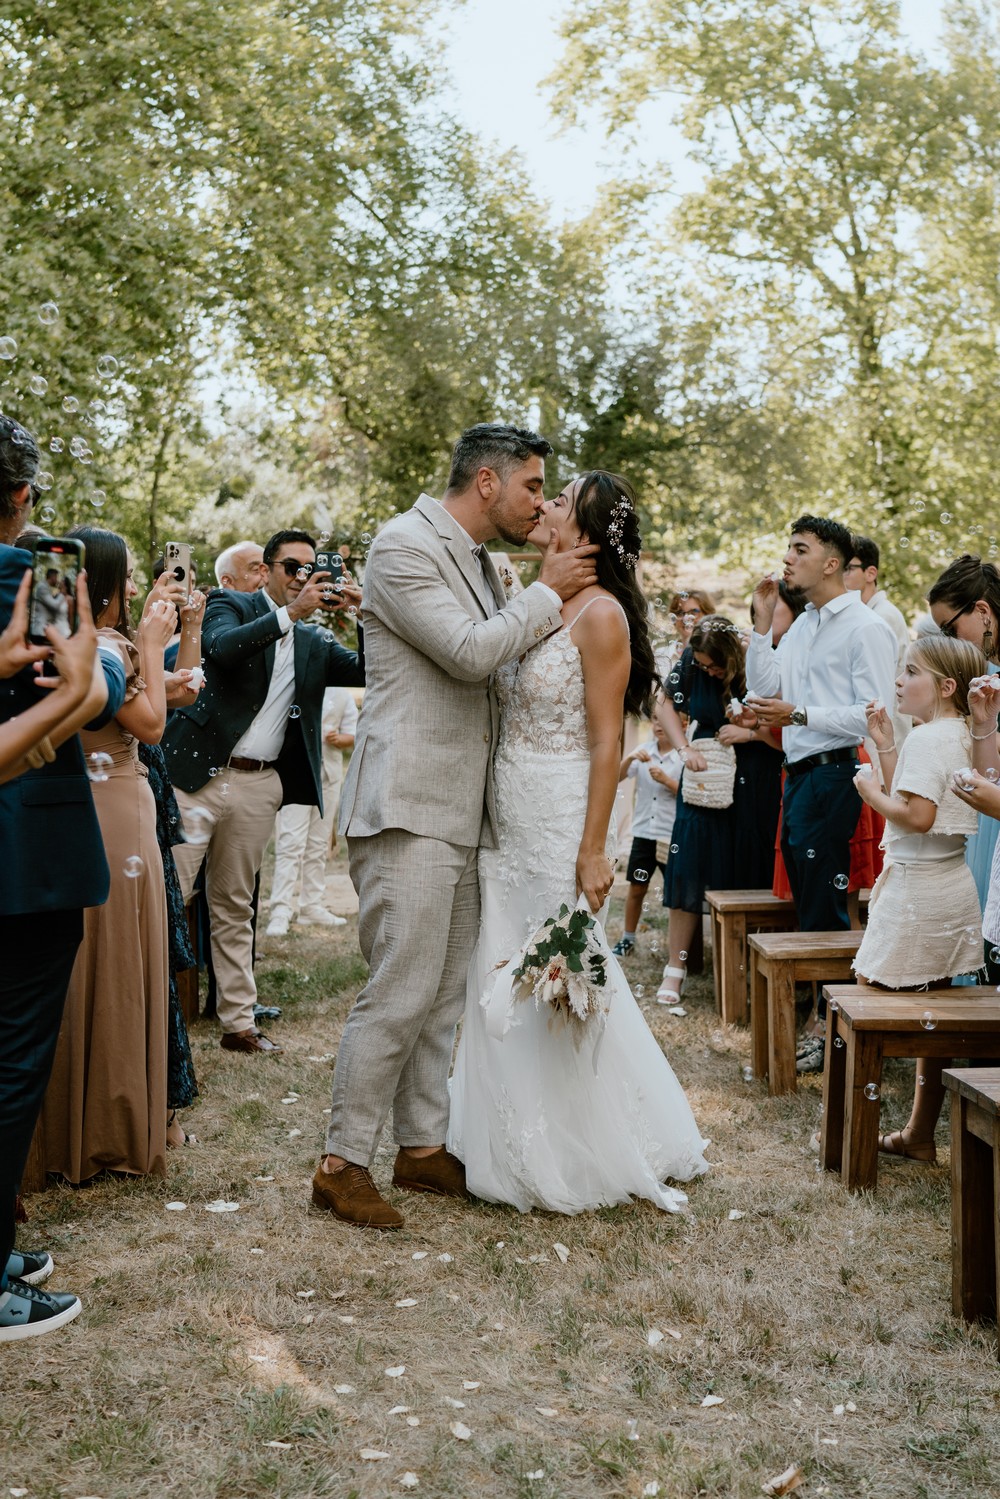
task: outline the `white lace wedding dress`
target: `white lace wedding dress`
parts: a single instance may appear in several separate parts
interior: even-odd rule
[[[688,1199],[664,1180],[687,1181],[705,1171],[705,1145],[680,1085],[643,1018],[618,961],[609,954],[610,1008],[604,1028],[588,1025],[581,1041],[545,1006],[537,1010],[532,1000],[514,1004],[511,1026],[501,1040],[487,1031],[486,1012],[501,961],[510,959],[561,904],[576,905],[575,864],[587,806],[589,759],[582,666],[570,629],[563,628],[496,676],[502,716],[495,771],[498,848],[480,852],[482,912],[479,942],[472,959],[462,1033],[453,1078],[448,1148],[465,1162],[468,1187],[475,1196],[526,1210],[535,1207],[570,1214],[642,1197],[669,1211],[681,1211]]]

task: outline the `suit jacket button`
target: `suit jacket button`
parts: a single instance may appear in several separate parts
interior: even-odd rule
[[[490,740],[490,736],[487,732],[483,734],[484,743],[488,744]]]

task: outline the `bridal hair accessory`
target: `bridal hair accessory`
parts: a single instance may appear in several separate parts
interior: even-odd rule
[[[572,1025],[578,1041],[593,1022],[604,1024],[610,1001],[606,993],[609,953],[603,930],[590,913],[586,898],[582,897],[572,913],[564,902],[557,916],[549,918],[514,958],[497,964],[497,980],[491,996],[483,1001],[488,1033],[501,1040],[513,1023],[513,1003],[534,999],[536,1008],[547,1004],[567,1025]]]
[[[634,513],[631,503],[625,495],[620,494],[611,511],[606,532],[607,540],[617,553],[620,559],[627,567],[635,568],[639,559],[639,552],[627,552],[623,543],[624,527],[628,516]]]

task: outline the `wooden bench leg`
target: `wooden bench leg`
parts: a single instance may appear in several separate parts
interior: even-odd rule
[[[714,992],[716,1011],[722,1015],[724,1007],[723,999],[724,971],[723,951],[722,916],[714,907],[710,907]]]
[[[797,1089],[795,1029],[795,986],[794,965],[788,962],[772,961],[767,993],[769,1044],[769,1091],[772,1096],[794,1093]]]
[[[725,1023],[746,1025],[747,1021],[746,932],[746,915],[733,915],[724,922],[722,937],[722,963],[723,983],[721,989],[721,1008],[722,1018]]]
[[[768,1077],[769,1058],[767,978],[762,972],[756,951],[750,949],[751,1009],[750,1013],[751,1031],[751,1057],[754,1077],[760,1081]]]
[[[997,1292],[994,1183],[994,1152],[968,1128],[969,1100],[959,1095],[953,1095],[951,1113],[952,1308],[955,1315],[969,1321],[995,1316]]]
[[[837,1012],[831,1012],[827,1022],[827,1044],[825,1050],[820,1155],[824,1169],[839,1171],[842,1165],[845,1111],[846,1056],[847,1048],[837,1029]]]
[[[864,1091],[871,1085],[880,1090],[882,1067],[882,1042],[877,1034],[852,1032],[846,1037],[845,1116],[843,1138],[842,1178],[850,1191],[874,1189],[877,1181],[880,1112],[879,1093],[872,1099]]]

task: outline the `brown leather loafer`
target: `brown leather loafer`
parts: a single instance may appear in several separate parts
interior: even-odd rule
[[[277,1054],[283,1051],[282,1047],[273,1042],[256,1027],[239,1032],[222,1034],[220,1045],[224,1050],[254,1053],[270,1053]]]
[[[464,1198],[468,1197],[464,1164],[442,1147],[432,1155],[416,1157],[400,1148],[394,1166],[393,1185],[403,1189]]]
[[[398,1229],[405,1223],[402,1215],[380,1196],[368,1170],[356,1164],[349,1163],[333,1173],[325,1172],[321,1164],[317,1169],[312,1184],[312,1204],[318,1208],[331,1212],[340,1220],[357,1226],[387,1229]]]

